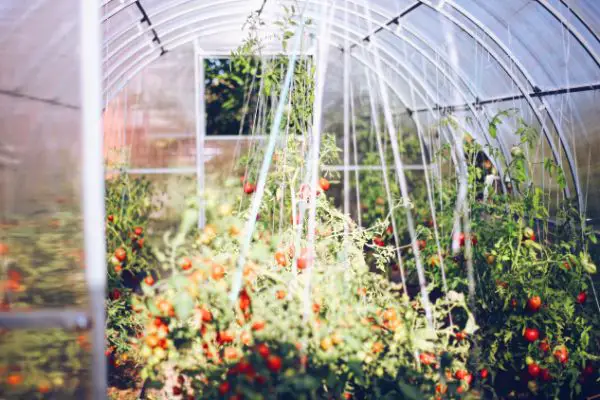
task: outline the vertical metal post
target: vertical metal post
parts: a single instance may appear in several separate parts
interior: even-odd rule
[[[101,39],[100,0],[88,0],[80,2],[80,20],[81,40],[80,47],[82,126],[82,200],[84,223],[86,279],[89,291],[90,313],[93,323],[91,334],[93,347],[92,383],[93,399],[106,399],[107,380],[106,359],[104,354],[105,340],[105,312],[104,307],[106,284],[106,257],[104,227],[104,170],[101,114],[102,110]]]
[[[350,94],[350,64],[351,60],[348,39],[345,39],[344,58],[343,96],[344,133],[343,144],[343,161],[344,165],[343,180],[344,201],[343,206],[345,216],[350,214],[350,173],[349,169],[350,159]],[[348,24],[348,14],[346,11],[345,15],[346,25]],[[347,234],[348,228],[346,225],[345,230],[345,234]]]
[[[206,223],[205,206],[205,153],[204,149],[206,132],[205,101],[205,76],[204,59],[199,45],[198,38],[194,42],[195,83],[195,89],[196,97],[195,101],[196,107],[195,111],[196,131],[196,163],[197,185],[197,191],[199,211],[198,222],[198,228],[203,229]]]

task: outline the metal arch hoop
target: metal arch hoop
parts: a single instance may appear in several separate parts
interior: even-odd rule
[[[403,64],[399,63],[403,69],[409,74],[414,82],[418,82],[426,93],[427,97],[431,100],[435,97],[428,91],[417,78],[411,70],[412,69]],[[487,142],[489,143],[490,139],[478,115],[475,111],[471,105],[470,109],[474,116],[477,120],[481,130]],[[176,37],[165,41],[165,45],[182,37],[192,34],[197,31],[187,32],[186,35]],[[452,78],[448,77],[451,82],[464,97],[465,95],[454,81]],[[383,48],[379,47],[379,49],[388,55],[388,57],[393,58],[393,56]],[[428,103],[423,96],[421,92],[419,92],[419,97],[426,103]],[[335,32],[333,34],[341,38],[345,38],[345,36]],[[152,50],[146,53],[144,56],[148,56],[152,54],[155,50]],[[139,49],[135,49],[130,53],[133,54],[137,53]],[[360,42],[352,40],[355,44],[360,45]],[[506,152],[504,148],[501,149],[506,156]],[[126,72],[124,72],[117,80],[121,78]],[[110,84],[109,83],[109,87],[116,83],[114,82]],[[390,62],[386,62],[386,65],[390,66]],[[407,104],[406,101],[402,100],[404,104]],[[140,70],[138,68],[134,74]],[[340,24],[334,23],[335,26]],[[145,46],[141,45],[140,49]],[[398,76],[403,77],[399,73]],[[219,26],[223,26],[221,23]],[[126,59],[129,59],[129,55]],[[394,70],[393,66],[391,69]],[[501,169],[498,165],[497,167]],[[312,0],[309,1],[313,2]]]
[[[600,66],[600,57],[592,48],[587,41],[569,21],[546,0],[535,0],[541,6],[566,28],[571,35],[577,40],[582,47],[594,61],[599,68]],[[591,29],[584,23],[587,29],[598,39]]]
[[[395,30],[390,29],[386,26],[382,26],[381,29],[388,30],[391,34],[407,43],[421,54],[432,65],[446,77],[463,97],[466,98],[464,91],[448,73],[440,68],[419,48],[409,40],[400,36]],[[161,21],[159,24],[169,23],[173,19],[187,14],[194,13],[206,7],[210,7],[213,3],[208,3],[196,8],[192,8]],[[490,139],[484,126],[475,110],[470,106],[470,111],[477,120],[480,128],[487,142],[490,143]],[[425,43],[433,50],[436,55],[441,56],[427,41],[412,30],[407,29],[414,35]],[[335,6],[338,9],[344,12],[353,14],[365,19],[367,19],[356,12],[343,7]],[[362,38],[361,34],[349,29],[342,25],[335,23],[341,29]],[[142,44],[132,51],[124,59],[128,59],[134,54],[143,48],[146,44]],[[192,21],[189,23],[203,22],[209,18],[205,16]],[[116,64],[108,73],[110,76],[122,64]],[[465,87],[470,90],[472,95],[476,97],[471,85],[464,83]],[[502,143],[497,141],[505,157],[507,152]],[[140,37],[141,33],[138,33],[135,37],[123,44],[123,46]],[[413,79],[416,80],[414,75],[406,65],[402,65],[403,69],[407,71],[413,75]],[[465,83],[465,80],[458,71],[455,70],[457,76]],[[170,29],[168,33],[181,29],[183,26]],[[115,50],[107,57],[110,58],[114,56],[118,50]],[[184,4],[191,0],[187,0],[178,4]],[[356,41],[353,47],[361,44]],[[392,55],[386,52],[390,58],[394,58]],[[413,9],[414,5],[407,8],[408,9]],[[312,0],[306,0],[311,2],[317,4]],[[428,96],[433,100],[433,95]],[[356,5],[354,1],[349,2]],[[445,60],[445,65],[449,65]],[[422,85],[423,89],[426,86]],[[232,15],[228,13],[227,15]]]
[[[596,40],[600,43],[600,36],[594,31],[590,25],[582,15],[579,11],[575,10],[571,5],[567,3],[567,0],[560,0],[560,1],[563,5],[565,7],[572,13]]]
[[[437,11],[449,19],[456,25],[460,27],[468,34],[485,48],[488,53],[493,56],[513,81],[522,89],[521,86],[513,74],[507,69],[498,56],[480,41],[467,29],[462,25],[440,9],[431,6],[422,0],[418,0],[419,3],[427,5]],[[554,119],[550,110],[546,107],[547,111],[558,134],[570,164],[574,183],[581,203],[581,199],[579,183],[572,158],[572,154],[568,148],[568,144],[565,146],[564,136],[561,131],[561,127],[556,124]],[[547,139],[552,149],[553,156],[558,160],[559,156],[558,152],[554,144],[550,139],[547,129],[531,98],[525,93],[523,92],[527,101],[540,123]],[[475,23],[485,32],[491,37],[493,35],[479,23],[471,17],[465,16]],[[504,47],[503,49],[512,61],[518,64],[518,61],[508,53]],[[159,13],[169,9],[169,7],[174,7],[175,5],[171,4],[154,15],[158,15]],[[566,195],[570,196],[569,189],[568,186],[565,190]],[[190,0],[177,3],[180,5],[188,3]],[[433,49],[426,40],[420,39],[428,45]],[[496,39],[496,43],[502,47],[502,45]],[[399,36],[395,32],[391,31],[395,36]],[[460,75],[456,69],[454,69],[458,76]],[[525,70],[523,70],[523,74],[526,76]],[[437,55],[440,54],[434,50]],[[453,7],[457,7],[453,3]],[[165,20],[170,22],[170,19]],[[129,27],[125,32],[129,30]],[[352,31],[348,30],[346,31],[350,32]],[[159,22],[164,23],[165,21]],[[529,77],[530,82],[532,81]],[[140,35],[135,36],[139,37]],[[406,40],[400,37],[401,39]]]
[[[514,75],[509,68],[493,49],[475,35],[472,31],[442,8],[437,8],[430,4],[428,0],[418,0],[428,7],[441,14],[474,40],[491,56],[495,59],[506,74],[510,76],[523,96],[526,100],[540,124],[545,137],[550,146],[553,156],[556,161],[560,160],[560,154],[555,144],[552,140],[545,123],[528,91],[524,88],[522,84]],[[527,83],[533,87],[533,82],[527,71],[516,58],[512,56],[508,50],[501,41],[480,22],[452,0],[447,0],[445,4],[451,7],[461,14],[485,33],[496,45],[500,47],[528,81]],[[566,155],[575,187],[576,194],[579,206],[582,211],[583,208],[581,191],[577,173],[574,167],[574,163],[571,151],[562,131],[562,127],[558,125],[552,116],[551,112],[547,112],[554,126],[561,144]],[[566,186],[564,192],[567,197],[571,197],[569,187]]]
[[[160,20],[154,24],[154,27],[160,26],[166,21],[172,20],[176,17],[187,14],[191,11],[197,11],[205,8],[209,8],[216,5],[221,5],[233,3],[239,3],[245,0],[224,0],[218,3],[204,3],[204,7],[202,4],[187,11],[178,13],[173,16],[171,16],[165,20]],[[197,1],[198,0],[181,0],[179,1],[172,1],[168,3],[164,7],[160,8],[150,15],[153,18],[158,17],[171,9]],[[103,22],[104,22],[115,15],[119,12],[135,4],[137,0],[126,0],[122,8],[120,6],[117,12],[113,12],[106,14],[103,18]],[[129,31],[136,27],[132,25],[113,35],[102,44],[106,46]],[[373,13],[381,16],[387,18],[386,13],[377,7],[370,8]],[[142,34],[148,33],[151,29],[142,30]],[[356,4],[353,0],[348,2]],[[113,1],[115,0],[108,0],[108,3]],[[140,37],[139,33],[136,37]]]

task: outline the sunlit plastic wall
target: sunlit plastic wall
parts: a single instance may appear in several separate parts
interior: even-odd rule
[[[38,2],[3,1],[0,7],[0,311],[3,315],[26,311],[85,309],[88,303],[84,275],[84,261],[81,204],[81,138],[80,63],[78,46],[66,38],[80,38],[78,2],[66,1]],[[0,332],[0,398],[31,398],[47,391],[54,393],[60,398],[85,398],[88,377],[90,341],[85,332],[67,332],[59,329],[39,330],[32,325],[32,329]]]

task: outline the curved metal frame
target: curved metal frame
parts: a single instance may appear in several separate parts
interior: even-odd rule
[[[549,143],[554,158],[557,162],[561,159],[560,154],[551,138],[545,123],[527,89],[516,78],[510,68],[500,58],[493,49],[461,23],[442,9],[436,9],[440,14],[447,18],[463,31],[471,37],[490,55],[497,61],[500,66],[511,78],[528,103],[540,125],[548,143]],[[522,65],[520,61],[511,55],[509,50],[495,34],[491,32],[478,20],[452,0],[448,0],[445,4],[453,8],[480,29],[507,55],[509,59],[517,68],[527,81],[532,88],[536,86],[532,78],[526,68]],[[540,100],[545,108],[558,136],[559,141],[567,158],[573,182],[575,186],[576,196],[580,209],[583,209],[583,201],[580,184],[575,164],[571,150],[562,128],[556,121],[545,100],[542,97]],[[565,188],[565,195],[570,198],[570,191],[568,185]]]
[[[508,58],[517,68],[519,73],[524,77],[528,86],[537,87],[528,71],[487,26],[463,9],[452,0],[447,0],[440,6],[433,6],[430,0],[416,0],[420,3],[427,6],[444,17],[479,44],[496,62],[517,87],[539,123],[555,160],[560,161],[562,157],[538,108],[539,103],[534,101],[518,76],[512,71],[499,54],[444,8],[450,7],[461,15],[485,34]],[[467,94],[475,96],[475,87],[457,66],[453,66],[430,42],[409,29],[406,30],[422,42],[451,69],[452,74],[440,68],[428,54],[409,39],[379,22],[375,22],[382,30],[386,30],[409,45],[440,72],[465,99]],[[540,101],[544,107],[557,135],[561,147],[566,156],[579,205],[581,210],[583,199],[575,161],[563,129],[558,123],[553,111],[542,97]],[[545,0],[535,1],[561,23],[600,67],[600,57],[572,23],[567,20],[564,15]],[[212,6],[238,3],[240,0],[226,0],[218,3],[201,4],[188,10],[177,13],[157,22],[154,27],[171,22],[180,17]],[[125,77],[125,83],[150,63],[145,60],[153,60],[152,53],[158,51],[154,49],[141,55],[136,62],[141,62],[142,68],[134,68],[132,76],[124,76],[132,69],[129,68],[104,89],[107,93],[112,87],[117,85],[120,79]],[[415,77],[412,65],[396,63],[411,75],[410,85],[418,83],[421,88],[418,95],[422,100],[435,98],[428,91],[425,83]],[[106,61],[118,56],[120,51],[133,42],[149,32],[151,28],[141,28],[138,33],[127,39],[109,54]],[[158,18],[163,14],[176,7],[191,3],[195,0],[184,0],[169,3],[155,11],[152,15]],[[596,40],[600,41],[598,36],[578,13],[561,0],[562,4],[574,15]],[[136,0],[127,0],[104,16],[103,21],[107,21],[119,12],[134,4]],[[343,34],[335,34],[343,39],[352,35],[361,37],[361,33],[337,23]],[[125,60],[112,67],[109,75],[114,72],[144,48],[145,44],[124,57]],[[134,29],[132,25],[112,36],[105,42],[109,44]],[[197,20],[189,21],[167,32],[171,33],[194,24],[203,22],[208,18],[204,17]],[[184,35],[179,35],[166,42],[176,47],[187,42]],[[369,10],[375,15],[387,17],[387,12],[378,7]],[[469,107],[472,114],[476,117],[484,135],[487,130],[482,127],[480,117],[473,107]],[[338,10],[355,15],[348,7],[334,5]],[[397,68],[391,67],[392,71],[402,78],[403,76]],[[570,191],[568,185],[565,189],[565,195],[570,198]],[[104,0],[103,6],[109,5],[113,0]],[[378,48],[393,59],[390,53],[380,47]],[[351,0],[345,4],[358,4]],[[430,112],[434,113],[433,108],[428,107]],[[201,33],[199,29],[191,32]],[[364,15],[358,16],[366,20]],[[125,86],[121,85],[117,92]],[[395,89],[394,94],[399,95]],[[489,120],[489,115],[484,116]]]
[[[414,45],[413,43],[402,37],[396,31],[385,26],[380,29],[389,31],[393,35],[408,43],[424,57],[439,71],[445,76],[462,96],[466,101],[466,94],[464,91],[447,72],[442,69],[419,48]],[[217,3],[205,3],[197,7],[193,7],[168,18],[161,20],[160,24],[169,23],[173,19],[195,13],[201,9],[208,8]],[[470,106],[470,111],[477,120],[485,140],[490,144],[490,139],[478,114],[474,108]],[[334,6],[337,10],[351,14],[377,24],[378,22],[358,13],[339,6]],[[188,22],[189,25],[204,22],[209,19],[225,16],[216,12],[216,15],[205,16]],[[360,40],[363,34],[349,29],[340,23],[333,23],[343,32],[356,35]],[[135,48],[124,58],[127,60],[146,46],[146,44],[140,44]],[[121,48],[141,37],[145,33],[139,32],[135,37],[122,44]],[[123,63],[123,61],[110,69],[107,75],[113,74]],[[507,150],[499,140],[498,143],[505,157],[507,156]],[[426,39],[420,37],[416,32],[409,29],[408,30],[425,43],[427,43]],[[166,32],[168,34],[183,28],[183,26],[173,28]],[[415,81],[414,76],[411,69],[402,64],[403,69],[407,71],[412,75]],[[185,0],[177,4],[181,5],[192,2],[190,0]],[[316,5],[319,4],[313,0],[306,0]],[[394,59],[393,55],[386,51],[390,58]],[[109,57],[117,54],[116,49]],[[354,45],[359,46],[361,42],[355,42]],[[477,97],[473,91],[472,91],[473,98]],[[440,55],[436,50],[432,49],[436,54]],[[356,5],[357,3],[350,1],[348,2]],[[153,50],[145,53],[144,56],[153,51]],[[226,16],[231,16],[231,13],[227,13]],[[433,100],[433,95],[428,96]],[[154,27],[159,25],[155,23]],[[171,41],[167,39],[166,43]],[[223,5],[222,1],[219,5]],[[403,75],[397,74],[401,77]],[[424,88],[426,86],[420,85]]]

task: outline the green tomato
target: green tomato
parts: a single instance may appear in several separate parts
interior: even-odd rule
[[[141,351],[140,354],[142,357],[147,359],[148,358],[152,355],[152,348],[151,350],[148,346],[144,346]]]
[[[532,380],[528,382],[528,387],[531,392],[536,393],[537,393],[538,389],[538,386],[536,382]]]
[[[527,356],[525,361],[526,363],[526,365],[530,365],[534,363],[535,362],[532,357],[528,356]]]
[[[517,146],[513,146],[511,149],[511,155],[516,158],[524,156],[523,155],[523,151],[521,147]]]

